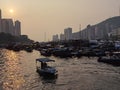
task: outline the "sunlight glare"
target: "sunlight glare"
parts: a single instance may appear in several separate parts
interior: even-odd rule
[[[10,9],[9,12],[12,13],[15,11],[12,9]]]

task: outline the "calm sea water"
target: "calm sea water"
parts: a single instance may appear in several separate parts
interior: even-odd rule
[[[38,58],[42,57],[38,51],[33,51],[32,53],[28,53],[24,51],[16,52],[4,49],[0,49],[0,90],[119,90],[120,88],[120,67],[116,67],[106,64],[97,62],[97,58],[91,58],[83,57],[78,59],[78,58],[63,59],[52,57],[49,58],[56,60],[56,61],[53,65],[57,68],[58,72],[58,78],[53,80],[46,80],[41,77],[40,77],[38,73],[36,73],[36,66],[35,59]]]

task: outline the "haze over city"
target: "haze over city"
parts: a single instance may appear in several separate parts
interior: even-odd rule
[[[120,1],[118,0],[3,0],[5,1],[0,0],[0,7],[2,11],[2,16],[6,18],[12,18],[15,20],[20,20],[21,22],[21,30],[22,34],[26,34],[27,35],[32,39],[36,41],[44,41],[45,37],[45,32],[46,34],[46,39],[48,40],[52,40],[52,35],[57,34],[63,33],[65,28],[70,27],[74,30],[72,31],[75,32],[79,31],[79,25],[81,24],[82,29],[83,29],[89,24],[93,25],[98,23],[110,17],[117,16],[119,15]]]

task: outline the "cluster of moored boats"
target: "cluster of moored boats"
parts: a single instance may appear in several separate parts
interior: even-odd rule
[[[17,52],[23,50],[27,51],[28,52],[32,52],[33,50],[32,46],[30,45],[25,45],[19,44],[21,45],[17,44],[19,45],[14,44],[16,45],[12,44],[14,45],[9,45],[4,48],[11,50],[12,50]]]
[[[116,66],[120,66],[120,42],[118,45],[113,42],[104,42],[100,43],[89,43],[85,45],[81,46],[77,45],[73,44],[75,45],[66,44],[68,45],[62,44],[60,44],[56,43],[58,44],[46,43],[36,43],[24,45],[22,44],[18,44],[8,45],[4,48],[11,50],[17,51],[24,50],[28,52],[33,52],[31,51],[36,50],[40,52],[40,54],[46,57],[53,56],[63,58],[68,58],[77,57],[79,58],[83,56],[90,57],[98,57],[98,62],[101,62],[111,64]],[[40,58],[35,60],[37,61],[35,62],[41,62],[41,67],[39,66],[37,66],[37,72],[41,75],[49,77],[57,77],[57,70],[53,67],[47,66],[47,62],[54,62],[54,60],[50,60],[49,58]]]
[[[55,48],[41,49],[40,51],[41,55],[46,56],[52,56],[52,55],[57,57],[64,58],[71,57],[75,57],[88,56],[88,57],[93,56],[105,56],[105,51],[104,51],[100,49],[93,49],[86,47],[84,47],[80,49],[76,49],[72,47],[63,47],[61,48]]]
[[[78,45],[73,44],[75,45],[68,44],[70,45],[62,44],[58,44],[58,43],[53,45],[52,43],[40,43],[24,44],[11,44],[6,46],[5,48],[11,50],[17,51],[24,50],[28,52],[33,52],[31,51],[36,50],[40,52],[40,54],[46,57],[53,56],[63,58],[68,58],[77,57],[79,58],[83,56],[90,57],[98,57],[98,62],[102,62],[111,64],[115,65],[120,66],[120,56],[119,58],[120,52],[120,43],[116,44],[115,42],[101,42],[103,43],[99,42],[101,43],[88,43],[88,45],[79,46],[79,45],[77,42]],[[112,55],[108,55],[110,54],[112,53]],[[117,55],[116,53],[117,51]]]
[[[41,54],[41,55],[49,57],[47,56],[53,56],[63,58],[73,57],[77,57],[79,58],[83,56],[90,57],[98,57],[98,62],[102,62],[118,66],[120,66],[120,47],[117,46],[117,48],[113,42],[105,42],[101,44],[99,44],[89,45],[88,47],[84,47],[84,46],[78,48],[77,46],[77,48],[73,46],[67,47],[63,45],[58,45],[55,47],[50,47],[50,44],[48,48],[47,45],[40,49],[39,50]]]
[[[106,56],[100,57],[98,58],[98,62],[102,62],[114,65],[115,66],[120,66],[120,52],[108,52],[107,54],[106,52]]]
[[[98,62],[101,62],[114,65],[116,66],[120,66],[120,47],[114,47],[116,46],[112,43],[107,43],[109,42],[101,44],[93,45],[89,45],[89,47],[80,47],[78,48],[77,46],[77,48],[73,46],[65,47],[67,46],[62,45],[58,45],[55,47],[50,46],[52,45],[47,45],[43,47],[38,49],[40,51],[41,55],[49,57],[49,56],[53,56],[62,58],[66,58],[77,57],[79,58],[83,56],[90,57],[98,57]],[[37,67],[37,72],[41,75],[49,77],[48,75],[53,76],[57,76],[57,70],[54,68],[50,67],[46,67],[46,69],[43,69],[42,66],[43,66],[42,63],[43,64],[50,61],[50,62],[54,60],[49,60],[45,58],[43,61],[43,57],[42,59],[39,59],[35,60],[41,62],[41,70],[40,67]]]

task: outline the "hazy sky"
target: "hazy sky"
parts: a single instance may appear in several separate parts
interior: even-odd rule
[[[63,33],[65,28],[70,27],[74,28],[73,29],[73,32],[75,32],[79,31],[79,24],[81,24],[83,30],[88,24],[89,24],[93,25],[102,21],[110,17],[117,16],[119,15],[120,0],[0,0],[0,7],[2,10],[3,16],[4,18],[8,18],[12,17],[15,20],[20,20],[22,25],[22,34],[24,34],[28,35],[31,39],[39,41],[44,41],[45,39],[45,32],[47,40],[51,40],[52,39],[52,35],[57,34]],[[10,13],[9,10],[12,9],[15,11],[12,13]]]

